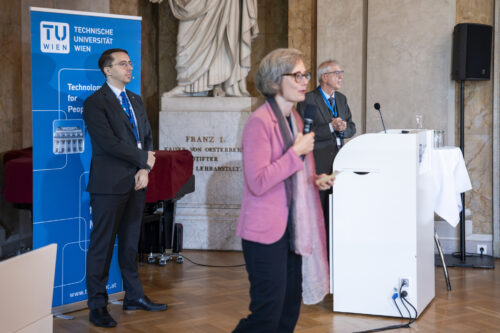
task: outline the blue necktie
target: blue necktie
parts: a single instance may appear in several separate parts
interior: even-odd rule
[[[140,141],[137,130],[137,128],[132,112],[126,93],[123,90],[120,94],[121,100],[121,104],[123,108],[129,119],[131,126],[132,124],[133,132],[134,134],[137,142],[139,143]]]
[[[334,97],[333,96],[328,99],[328,100],[331,106],[333,111],[333,116],[336,118],[337,117],[336,102]]]

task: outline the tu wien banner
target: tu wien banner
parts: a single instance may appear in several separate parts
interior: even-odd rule
[[[141,17],[40,8],[31,7],[30,11],[31,17],[32,98],[33,148],[33,248],[39,248],[52,243],[58,243],[53,300],[53,312],[57,314],[76,307],[76,303],[86,306],[86,256],[92,224],[89,195],[86,191],[91,159],[91,145],[82,116],[84,100],[106,81],[97,64],[99,57],[104,50],[112,48],[125,48],[139,70],[134,72],[135,78],[127,85],[128,89],[140,94]],[[123,290],[115,246],[107,288],[111,298]]]

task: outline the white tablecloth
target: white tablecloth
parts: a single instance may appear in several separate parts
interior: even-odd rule
[[[459,215],[462,209],[461,198],[460,194],[472,189],[470,180],[461,151],[458,147],[441,147],[433,150],[432,163],[432,170],[435,190],[434,197],[434,210],[438,215],[454,227],[459,223],[460,219]]]

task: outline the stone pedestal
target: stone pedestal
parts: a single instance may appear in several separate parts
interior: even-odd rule
[[[187,149],[192,152],[194,159],[194,172],[196,179],[195,192],[187,195],[177,202],[175,221],[184,225],[184,249],[241,250],[241,241],[235,234],[236,225],[239,216],[243,182],[241,144],[242,131],[251,111],[264,101],[258,98],[214,97],[170,97],[162,96],[159,123],[159,149],[172,150]]]

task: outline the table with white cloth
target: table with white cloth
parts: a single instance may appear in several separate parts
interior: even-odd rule
[[[494,260],[492,256],[488,255],[466,255],[465,222],[465,215],[462,211],[462,205],[461,195],[472,188],[469,176],[466,167],[462,152],[458,147],[441,147],[433,150],[432,159],[432,171],[434,186],[434,212],[455,228],[460,221],[461,211],[464,220],[460,226],[460,252],[457,254],[451,254],[443,255],[437,234],[435,234],[440,260],[436,260],[436,265],[443,265],[448,285],[450,291],[449,280],[447,276],[446,266],[459,267],[494,268]]]
[[[442,218],[455,228],[460,220],[460,213],[462,209],[461,194],[462,193],[472,189],[470,179],[468,174],[463,156],[460,149],[457,147],[446,146],[448,147],[434,148],[432,155],[432,170],[434,186],[434,211]]]

